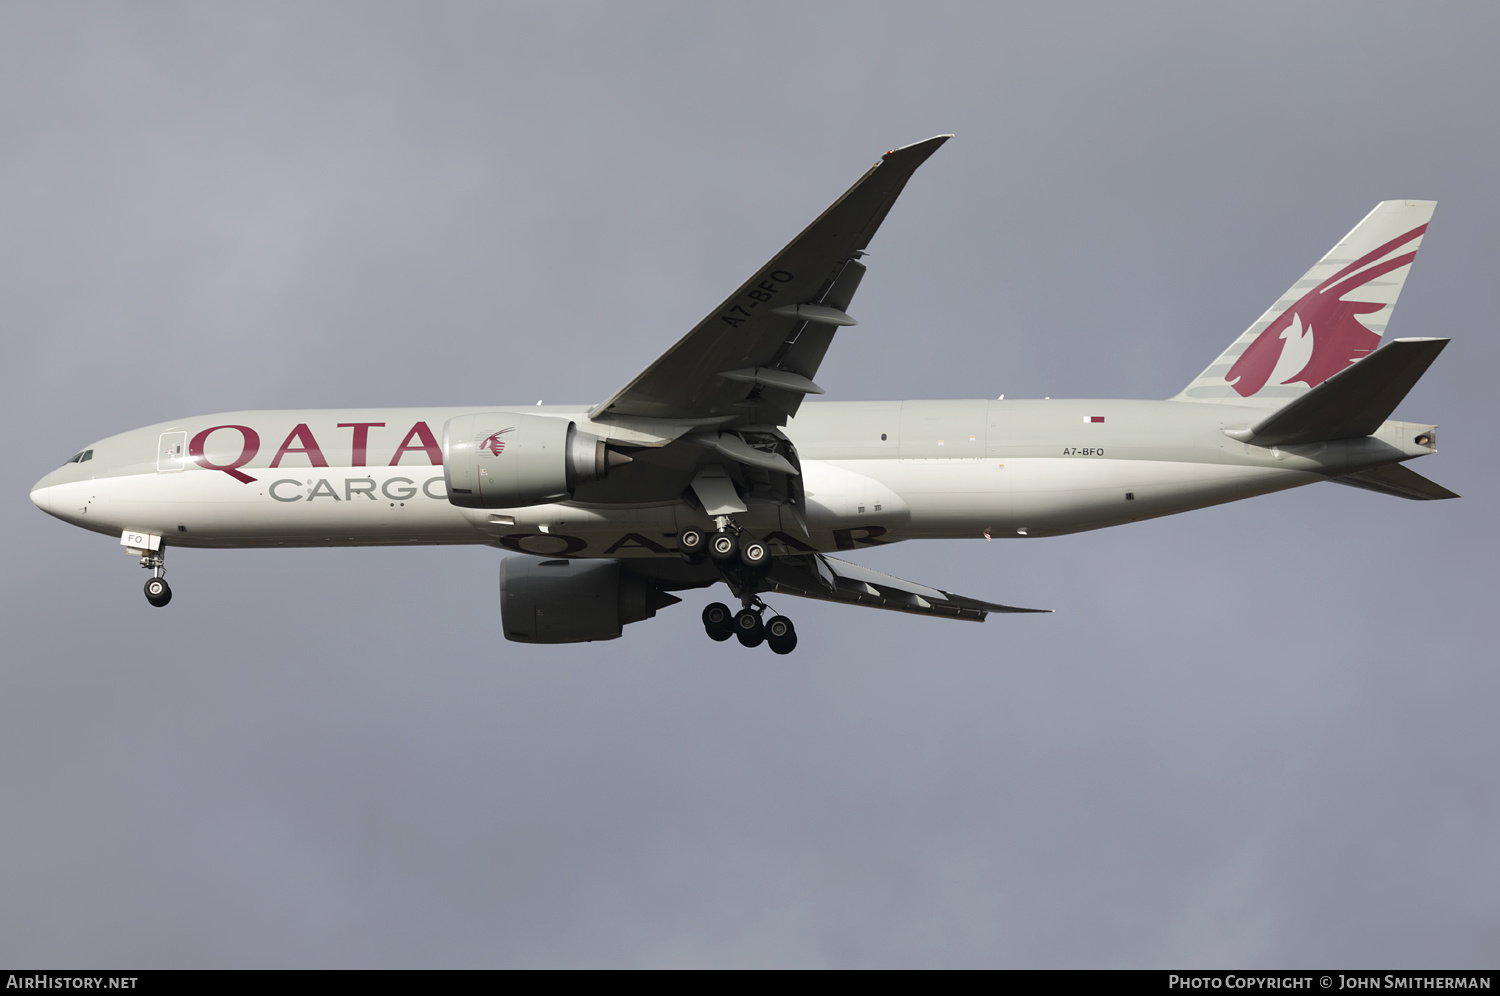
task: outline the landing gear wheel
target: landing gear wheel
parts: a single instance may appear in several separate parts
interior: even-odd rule
[[[718,530],[709,537],[708,544],[708,553],[714,560],[722,562],[730,560],[735,557],[739,545],[735,534],[727,530]]]
[[[734,622],[728,606],[718,601],[705,607],[702,614],[702,619],[707,635],[716,642],[721,642],[727,640],[734,635]]]
[[[765,624],[766,641],[771,650],[778,655],[783,655],[791,653],[797,645],[797,637],[795,629],[791,621],[787,617],[778,615],[774,617]]]
[[[752,648],[761,644],[765,638],[765,628],[762,622],[759,612],[754,609],[746,608],[735,614],[733,622],[735,636],[743,646]]]
[[[146,598],[151,605],[158,607],[162,607],[168,604],[172,596],[171,590],[164,578],[154,577],[146,582],[144,588]]]
[[[679,531],[677,539],[677,547],[684,559],[691,563],[699,562],[708,542],[708,537],[704,530],[696,527],[688,527]]]
[[[771,552],[764,542],[753,539],[748,539],[740,545],[740,558],[743,565],[758,574],[762,574],[769,570],[771,563]]]

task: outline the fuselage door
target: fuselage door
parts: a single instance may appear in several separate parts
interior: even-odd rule
[[[157,470],[162,473],[183,471],[187,457],[187,433],[183,431],[169,431],[161,434],[158,451]]]

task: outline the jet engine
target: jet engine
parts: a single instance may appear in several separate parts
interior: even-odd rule
[[[607,447],[599,437],[579,431],[571,420],[549,416],[499,412],[467,415],[449,420],[444,426],[442,444],[446,488],[451,504],[467,508],[512,508],[568,499],[576,485],[603,479],[613,467],[630,462],[630,458]]]
[[[680,602],[679,598],[623,571],[618,561],[549,559],[540,561],[519,555],[500,562],[500,595],[504,635],[510,641],[526,643],[573,643],[619,638],[623,625],[653,617],[658,609]]]

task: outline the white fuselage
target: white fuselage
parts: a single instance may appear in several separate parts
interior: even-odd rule
[[[806,503],[800,518],[781,503],[750,499],[738,522],[782,553],[847,549],[918,538],[1041,536],[1079,531],[1180,512],[1323,480],[1331,475],[1431,452],[1410,446],[1406,423],[1388,423],[1376,437],[1276,450],[1239,443],[1223,433],[1261,416],[1261,411],[1180,402],[1051,400],[809,403],[785,429],[799,453]],[[68,464],[39,481],[32,500],[50,514],[101,533],[150,532],[176,547],[240,547],[483,543],[541,556],[638,557],[673,555],[679,527],[707,521],[680,493],[632,494],[630,465],[614,472],[608,491],[576,492],[574,501],[498,510],[463,509],[448,502],[438,441],[445,421],[466,413],[505,408],[240,411],[141,428],[94,444],[89,460]],[[608,432],[576,407],[513,409],[570,418],[594,432]]]

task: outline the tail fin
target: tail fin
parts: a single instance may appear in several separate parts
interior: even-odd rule
[[[1375,350],[1385,329],[1435,207],[1435,201],[1392,200],[1380,203],[1173,400],[1279,407],[1300,396]]]

